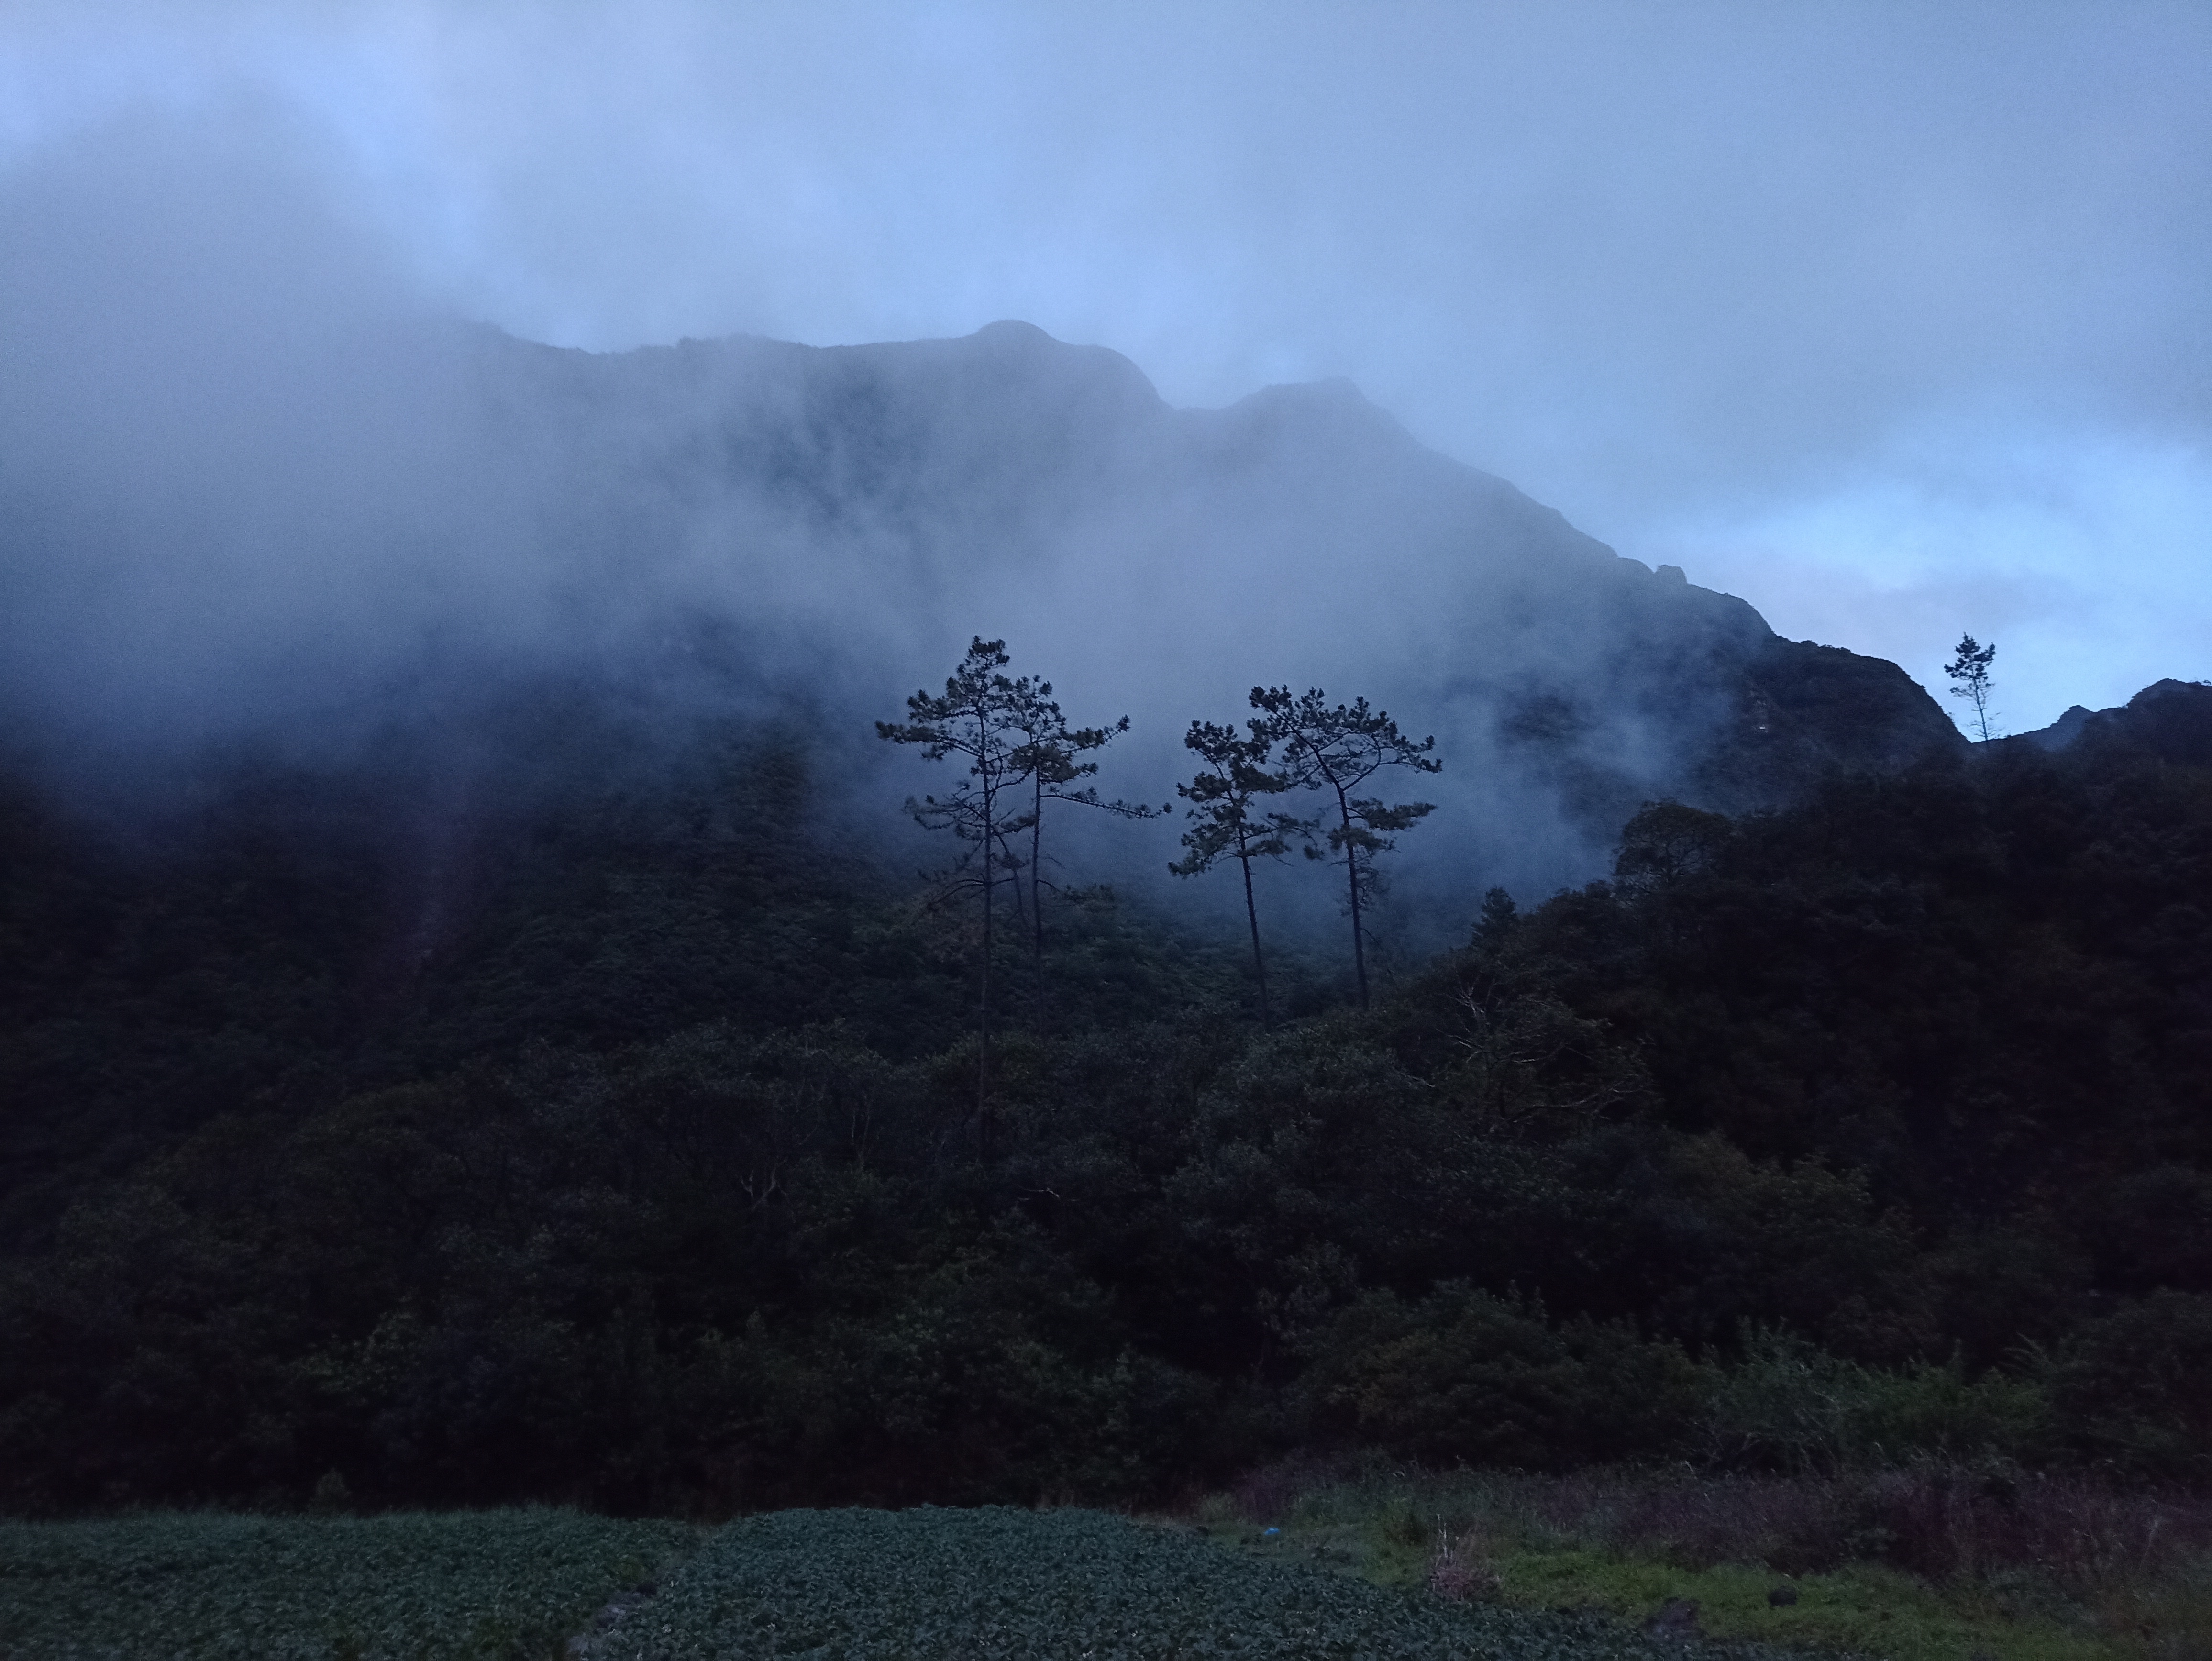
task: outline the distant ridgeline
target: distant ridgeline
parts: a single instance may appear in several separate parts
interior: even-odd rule
[[[447,1503],[535,1498],[690,1512],[813,1500],[1145,1499],[1302,1447],[1542,1469],[1625,1459],[1810,1470],[1943,1455],[2212,1479],[2212,689],[2170,682],[2046,733],[1972,746],[1894,665],[1775,638],[1747,605],[1616,557],[1504,484],[1432,455],[1344,386],[1273,389],[1224,411],[1170,411],[1123,359],[1003,324],[963,341],[822,350],[746,340],[594,358],[461,332],[414,343],[446,375],[387,375],[365,411],[438,437],[435,491],[379,447],[244,435],[242,453],[296,464],[252,519],[252,478],[212,469],[174,525],[111,469],[104,511],[70,512],[70,475],[6,474],[7,559],[32,545],[115,582],[33,587],[0,624],[15,750],[0,789],[0,1506],[40,1512],[167,1501]],[[918,880],[898,802],[943,777],[898,768],[871,732],[981,631],[1054,680],[1078,724],[1133,715],[1101,782],[1141,804],[1171,795],[1190,719],[1237,720],[1255,684],[1366,695],[1444,760],[1376,928],[1373,1009],[1352,1009],[1337,923],[1271,945],[1274,1025],[1262,1020],[1237,916],[1165,876],[1180,819],[1112,820],[997,935],[990,1061],[981,1058],[975,895]],[[132,654],[129,571],[159,569],[165,528],[186,543],[162,604],[210,618],[208,640]],[[246,605],[260,538],[327,570],[275,607]],[[314,525],[318,469],[343,465],[351,513]]]
[[[2086,739],[2139,748],[2172,762],[2200,766],[2212,765],[2212,684],[2164,679],[2138,692],[2125,706],[2093,712],[2080,705],[2070,707],[2050,727],[2001,741],[2011,746],[2031,746],[2048,751],[2064,751]]]

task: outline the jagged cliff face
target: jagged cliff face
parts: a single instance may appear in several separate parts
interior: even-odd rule
[[[1078,718],[1135,717],[1112,788],[1156,802],[1170,794],[1188,720],[1237,718],[1257,682],[1363,694],[1437,741],[1448,771],[1421,790],[1446,806],[1419,840],[1454,878],[1544,885],[1599,869],[1612,832],[1644,798],[1668,794],[1731,809],[1776,799],[1826,766],[1895,766],[1958,735],[1938,708],[1893,665],[1776,639],[1750,605],[1620,557],[1504,483],[1428,452],[1346,383],[1271,388],[1224,411],[1171,410],[1127,359],[1002,323],[965,339],[826,350],[745,338],[598,356],[531,345],[491,332],[418,326],[293,368],[283,400],[223,393],[228,443],[199,452],[186,489],[157,444],[106,443],[101,470],[24,467],[2,483],[11,583],[28,599],[2,628],[25,647],[6,691],[25,727],[131,733],[161,749],[260,727],[307,748],[397,717],[453,742],[494,689],[553,682],[614,688],[641,721],[665,708],[804,709],[823,730],[855,732],[946,671],[971,634],[1006,637],[1021,670],[1050,676]]]

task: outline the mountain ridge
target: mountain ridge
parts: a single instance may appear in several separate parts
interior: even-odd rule
[[[2030,745],[2046,751],[2065,751],[2092,739],[2114,740],[2140,748],[2168,762],[2202,765],[2212,762],[2212,684],[2166,678],[2136,692],[2126,704],[2092,712],[2081,705],[2072,706],[2049,727],[1997,740],[2008,745]]]

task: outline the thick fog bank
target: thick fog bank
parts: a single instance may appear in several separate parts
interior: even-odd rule
[[[702,721],[796,715],[827,751],[817,771],[897,838],[901,797],[933,784],[929,769],[875,744],[871,724],[946,674],[972,635],[1006,639],[1018,672],[1048,677],[1078,722],[1133,717],[1098,780],[1108,794],[1162,805],[1187,771],[1179,738],[1192,718],[1241,721],[1255,683],[1364,696],[1437,745],[1446,770],[1383,790],[1441,804],[1397,858],[1399,910],[1453,934],[1489,883],[1534,892],[1596,873],[1619,822],[1646,797],[1668,794],[1729,808],[1774,799],[1826,765],[1896,763],[1957,737],[1934,703],[1888,664],[1777,641],[1751,606],[1616,556],[1507,484],[1426,451],[1346,382],[1270,388],[1222,411],[1170,409],[1126,358],[1003,322],[963,339],[822,350],[746,338],[599,356],[534,345],[403,304],[333,228],[260,225],[240,199],[176,198],[173,179],[87,197],[33,176],[10,186],[17,236],[1,266],[0,690],[13,739],[54,777],[98,794],[150,792],[240,750],[341,769],[411,745],[420,776],[530,772],[507,711],[537,697],[597,699],[638,750],[681,745]],[[1063,836],[1068,879],[1164,879],[1176,822],[1133,824],[1070,812]],[[1324,912],[1321,882],[1280,880]]]

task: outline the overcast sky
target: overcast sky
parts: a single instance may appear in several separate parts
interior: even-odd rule
[[[272,151],[430,299],[529,338],[602,350],[743,331],[822,344],[963,333],[1005,316],[1127,353],[1176,404],[1222,405],[1271,382],[1345,375],[1444,453],[1509,478],[1620,551],[1752,599],[1779,630],[1893,657],[1931,685],[1962,630],[1998,642],[1999,711],[2014,731],[2124,698],[2157,677],[2212,678],[2212,4],[1170,4],[497,3],[115,6],[14,0],[0,11],[0,170],[44,167],[134,122],[198,123]]]

